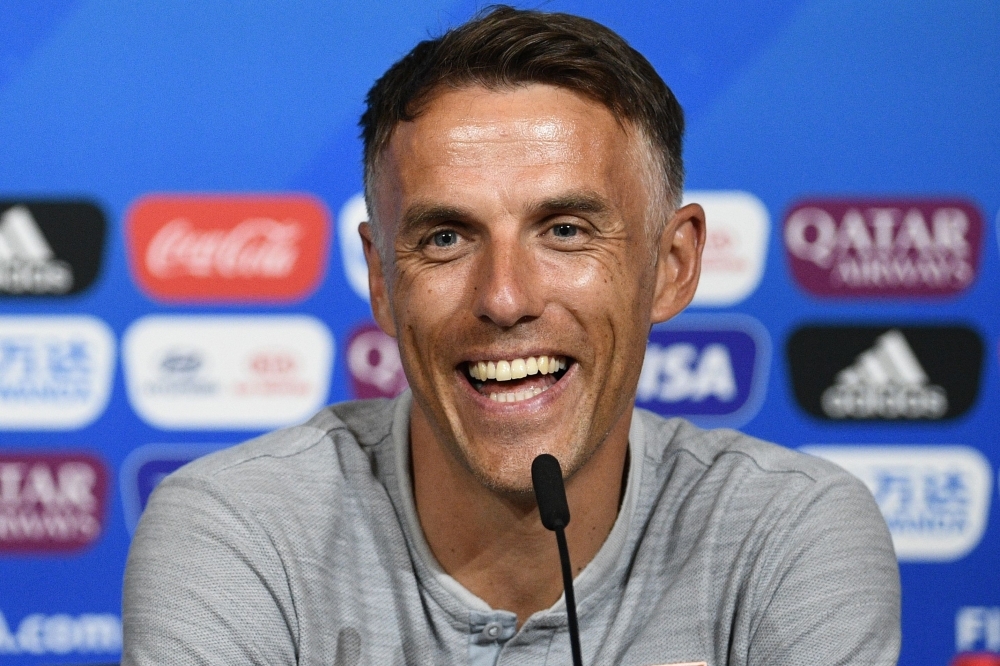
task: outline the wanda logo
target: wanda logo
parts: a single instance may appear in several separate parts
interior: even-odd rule
[[[208,196],[153,195],[140,199],[128,213],[127,229],[132,270],[138,284],[152,296],[169,301],[258,301],[287,302],[305,297],[317,286],[322,276],[329,238],[329,217],[322,202],[308,195],[237,196],[233,195]]]

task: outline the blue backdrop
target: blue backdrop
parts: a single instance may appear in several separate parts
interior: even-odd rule
[[[347,234],[363,213],[357,119],[372,81],[419,40],[469,18],[479,6],[469,2],[150,3],[0,0],[0,663],[100,663],[118,659],[121,579],[133,524],[157,479],[192,457],[298,419],[321,403],[397,392],[403,385],[390,347],[371,328],[368,304],[356,280],[357,246]],[[903,664],[971,663],[969,653],[1000,653],[1000,517],[991,509],[997,501],[1000,309],[997,219],[1000,197],[1000,4],[993,2],[775,0],[768,2],[689,1],[616,3],[553,0],[543,9],[583,14],[614,28],[647,56],[674,91],[687,113],[686,158],[689,198],[711,202],[720,230],[709,247],[717,288],[677,321],[653,332],[640,392],[644,406],[723,426],[835,459],[869,483],[894,531],[903,585]],[[144,217],[136,202],[160,200],[193,207],[189,194],[240,194],[273,224],[241,248],[227,278],[221,249],[234,236],[204,235],[214,219],[191,217],[190,235],[164,250],[172,268],[156,273],[149,248],[166,219]],[[65,237],[82,200],[96,205],[105,218],[84,235],[97,245]],[[292,229],[280,196],[292,194],[313,220]],[[822,411],[833,389],[855,401],[846,412]],[[239,337],[232,359],[209,338]],[[311,268],[294,263],[310,247],[322,250]],[[67,291],[57,285],[68,264],[79,282]],[[246,285],[246,297],[232,298],[218,284]],[[100,261],[94,281],[83,285],[87,262]],[[257,297],[270,278],[288,289]],[[851,283],[850,262],[867,276]],[[240,422],[249,404],[258,420]],[[199,269],[197,247],[211,255]]]

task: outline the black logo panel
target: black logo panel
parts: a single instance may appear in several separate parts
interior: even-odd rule
[[[973,330],[959,326],[808,326],[799,329],[788,339],[787,352],[794,392],[799,405],[807,412],[819,418],[840,421],[876,420],[923,421],[957,417],[970,409],[977,397],[983,358],[983,342]]]
[[[0,296],[55,296],[75,294],[84,291],[95,281],[100,269],[107,226],[105,216],[96,205],[83,201],[58,201],[0,200]]]

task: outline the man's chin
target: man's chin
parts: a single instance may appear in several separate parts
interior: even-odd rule
[[[541,436],[536,432],[524,432],[520,438],[516,433],[507,432],[504,437],[497,437],[461,448],[460,454],[464,459],[463,463],[480,484],[494,493],[515,499],[525,497],[533,498],[533,489],[531,475],[531,465],[535,458],[542,453],[550,453],[559,459],[565,473],[579,466],[578,454],[571,445],[566,445],[573,440],[573,434],[557,432]]]

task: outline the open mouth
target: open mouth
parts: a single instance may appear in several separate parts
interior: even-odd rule
[[[529,399],[547,390],[557,383],[574,363],[573,359],[562,356],[539,356],[507,360],[464,362],[464,374],[470,383],[478,392],[494,401],[505,403],[518,402]]]

